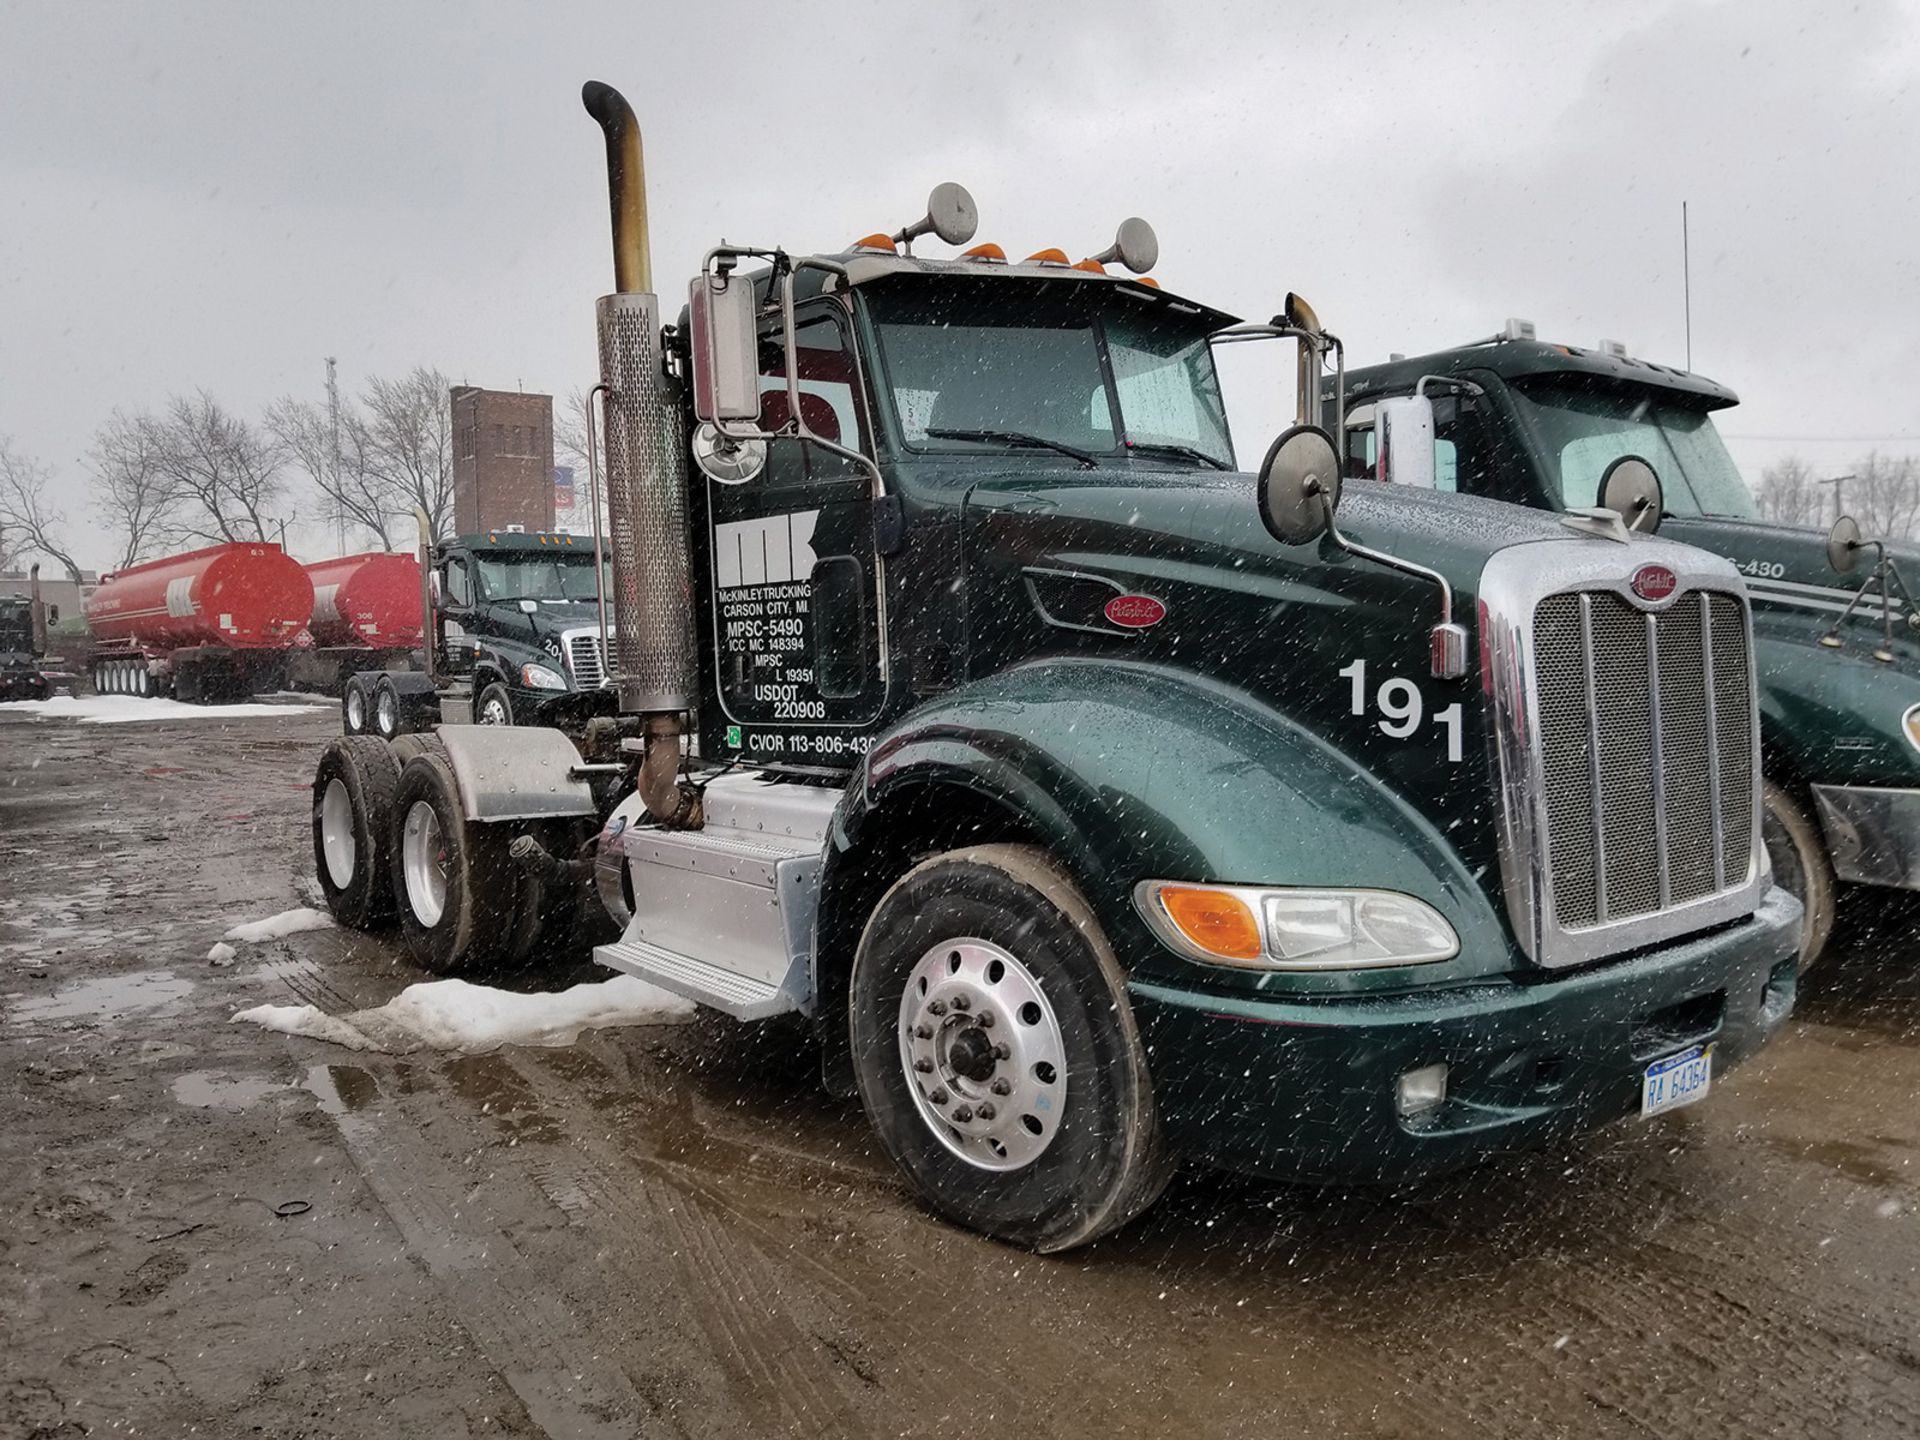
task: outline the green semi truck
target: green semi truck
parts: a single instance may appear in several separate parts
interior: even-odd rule
[[[1902,574],[1920,576],[1920,547],[1866,537],[1844,516],[1827,532],[1766,521],[1714,427],[1713,414],[1738,403],[1733,390],[1702,376],[1633,357],[1609,342],[1591,349],[1539,342],[1526,322],[1512,321],[1501,334],[1473,344],[1355,370],[1346,375],[1345,448],[1349,472],[1447,495],[1486,497],[1570,515],[1612,505],[1635,532],[1660,534],[1721,556],[1742,572],[1753,605],[1765,786],[1764,836],[1776,877],[1803,901],[1802,966],[1816,961],[1829,940],[1839,893],[1868,906],[1897,890],[1920,890],[1920,612]]]
[[[942,185],[921,220],[826,255],[726,244],[710,250],[671,317],[653,292],[638,129],[624,99],[597,83],[584,91],[609,151],[616,290],[598,302],[612,578],[612,706],[577,730],[442,723],[432,734],[342,737],[322,754],[312,787],[319,881],[344,924],[397,923],[410,954],[439,973],[506,966],[587,909],[619,922],[594,959],[747,1022],[792,1015],[833,1090],[858,1094],[886,1153],[939,1213],[1008,1242],[1053,1251],[1095,1240],[1149,1206],[1181,1160],[1285,1178],[1403,1180],[1692,1102],[1774,1033],[1794,1004],[1799,904],[1773,884],[1760,838],[1759,718],[1747,590],[1733,564],[1695,548],[1495,502],[1343,485],[1317,382],[1338,347],[1303,302],[1256,326],[1153,285],[1151,230],[1129,221],[1111,248],[1077,263],[1055,248],[1016,261],[975,238],[971,197]],[[1212,351],[1226,341],[1297,347],[1300,414],[1253,475],[1236,472]],[[1631,707],[1635,725],[1595,726],[1606,706]],[[914,254],[930,233],[955,253]]]
[[[40,594],[39,565],[31,566],[29,594],[25,596],[0,594],[0,701],[48,699],[53,689],[42,664],[47,652],[47,627],[59,620],[58,608],[44,605]]]

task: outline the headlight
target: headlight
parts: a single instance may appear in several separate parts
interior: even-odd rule
[[[524,685],[531,689],[564,690],[568,687],[564,676],[552,669],[539,664],[529,663],[522,666],[521,676]]]
[[[1278,971],[1348,970],[1429,963],[1450,958],[1459,952],[1458,938],[1445,919],[1426,902],[1400,893],[1366,889],[1307,889],[1284,887],[1203,886],[1169,881],[1144,881],[1135,888],[1135,905],[1158,936],[1175,951],[1205,963]]]
[[[1902,726],[1905,734],[1911,744],[1920,750],[1920,703],[1908,708],[1903,717]]]

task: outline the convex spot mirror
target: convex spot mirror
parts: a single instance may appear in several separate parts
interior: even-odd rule
[[[1851,515],[1842,515],[1836,519],[1827,537],[1826,552],[1830,567],[1837,573],[1843,575],[1851,573],[1858,565],[1860,551],[1864,544],[1861,530],[1856,520]]]
[[[1329,433],[1316,426],[1299,425],[1284,431],[1270,448],[1259,471],[1257,495],[1262,519],[1269,531],[1285,545],[1299,545],[1312,542],[1324,534],[1339,501],[1341,486],[1337,450]]]
[[[760,474],[766,464],[768,452],[767,441],[755,438],[739,438],[727,435],[710,423],[701,423],[696,427],[692,439],[692,453],[698,468],[715,482],[727,485],[746,484]]]
[[[1152,269],[1159,257],[1157,236],[1150,224],[1140,217],[1130,217],[1119,224],[1114,243],[1106,250],[1091,258],[1103,264],[1117,261],[1134,274],[1143,274]]]
[[[956,182],[942,182],[930,193],[927,216],[928,226],[937,237],[950,246],[962,245],[972,239],[977,229],[977,208],[969,192]]]
[[[694,411],[698,420],[710,422],[758,419],[759,410],[757,332],[757,301],[751,280],[734,272],[722,274],[708,272],[694,278],[689,289],[689,322]]]
[[[1434,406],[1425,395],[1387,398],[1379,402],[1376,424],[1376,478],[1393,484],[1429,489],[1437,488]]]
[[[1621,515],[1629,530],[1652,535],[1659,529],[1663,508],[1663,493],[1657,474],[1652,466],[1640,456],[1628,455],[1615,459],[1602,474],[1597,493],[1597,505]]]

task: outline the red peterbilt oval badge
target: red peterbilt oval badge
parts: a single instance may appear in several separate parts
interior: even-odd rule
[[[1635,572],[1630,583],[1634,593],[1642,599],[1651,602],[1663,601],[1673,594],[1678,584],[1677,576],[1669,567],[1657,564],[1649,564],[1641,567]]]
[[[1110,599],[1102,609],[1106,619],[1114,625],[1129,629],[1143,629],[1159,623],[1166,616],[1166,606],[1156,598],[1140,594],[1123,594]]]

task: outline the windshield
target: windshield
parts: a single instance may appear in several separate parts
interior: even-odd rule
[[[483,555],[476,557],[482,597],[490,601],[526,599],[553,601],[593,601],[597,596],[591,550],[564,555]]]
[[[1623,456],[1636,455],[1652,464],[1661,482],[1666,510],[1676,515],[1754,518],[1758,515],[1752,496],[1706,411],[1666,401],[1657,391],[1599,386],[1588,380],[1561,376],[1528,378],[1515,381],[1514,392],[1520,411],[1539,439],[1545,458],[1557,464],[1559,495],[1568,508],[1597,506],[1600,481],[1611,462]]]
[[[1195,331],[1192,319],[1157,307],[1098,303],[1114,295],[1051,297],[1011,305],[1006,286],[951,285],[871,298],[887,385],[903,436],[914,448],[968,450],[982,445],[1043,444],[1104,456],[1137,447],[1163,454],[1191,451],[1206,462],[1230,467],[1233,457],[1217,375],[1205,336]]]

